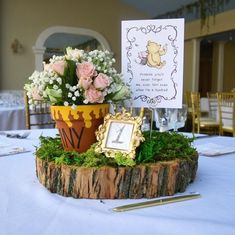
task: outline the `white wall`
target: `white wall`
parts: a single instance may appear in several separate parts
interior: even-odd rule
[[[110,0],[98,0],[100,1],[88,0],[85,1],[81,0],[60,0],[54,1],[42,0],[38,1],[32,0],[1,0],[0,17],[1,36],[0,45],[1,52],[0,67],[0,89],[22,89],[27,77],[33,72],[35,62],[32,48],[36,41],[40,33],[49,27],[56,26],[63,26],[87,28],[98,32],[106,38],[117,60],[116,68],[120,69],[120,62],[121,20],[132,19],[142,19],[146,17],[144,14],[124,4],[120,1]],[[11,49],[11,44],[16,37],[23,44],[23,53],[14,55]]]

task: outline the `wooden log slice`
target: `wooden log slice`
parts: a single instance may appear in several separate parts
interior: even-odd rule
[[[138,165],[134,167],[117,167],[117,168],[106,166],[100,168],[90,167],[91,168],[65,165],[58,165],[36,157],[36,173],[40,183],[46,187],[50,192],[59,194],[68,197],[80,198],[103,199],[146,198],[153,198],[161,196],[173,195],[178,192],[184,192],[188,184],[194,180],[198,165],[198,154],[189,160],[178,159],[171,161],[160,162],[152,164]]]

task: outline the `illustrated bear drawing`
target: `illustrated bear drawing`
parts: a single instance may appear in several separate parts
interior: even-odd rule
[[[147,65],[150,67],[154,67],[158,69],[160,69],[166,64],[166,60],[162,61],[161,56],[165,55],[167,51],[167,45],[166,45],[162,47],[161,44],[155,43],[157,42],[148,41],[147,46],[146,44],[147,49],[146,51],[142,51],[138,53],[138,59],[135,61],[139,64],[143,65]]]
[[[155,67],[159,69],[163,67],[166,63],[166,61],[162,61],[161,58],[161,56],[165,55],[167,51],[167,46],[162,47],[161,44],[155,43],[157,42],[148,41],[147,48],[147,65],[151,67]]]

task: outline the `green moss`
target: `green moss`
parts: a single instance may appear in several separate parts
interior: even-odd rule
[[[141,144],[137,150],[135,159],[130,159],[126,158],[123,154],[117,153],[114,158],[109,158],[105,157],[105,155],[95,152],[95,144],[92,145],[89,150],[84,153],[79,153],[72,151],[64,151],[62,145],[61,141],[59,137],[53,138],[40,136],[40,147],[36,151],[36,155],[40,158],[48,161],[52,161],[58,164],[74,165],[78,166],[91,167],[112,166],[133,166],[137,164],[150,163],[161,161],[165,161],[172,160],[177,158],[184,159],[189,159],[196,154],[196,150],[192,146],[193,139],[174,132],[163,132],[165,133],[153,132],[152,134],[152,138],[150,138],[149,132],[144,132],[145,141]]]
[[[193,138],[188,138],[181,134],[174,132],[152,132],[151,139],[149,132],[144,132],[145,141],[138,149],[136,156],[136,160],[137,164],[140,163],[144,163],[162,161],[172,160],[177,158],[186,159],[190,158],[191,156],[196,154],[196,149],[192,147]]]
[[[121,153],[116,153],[115,156],[115,158],[114,158],[117,164],[117,165],[122,166],[132,166],[136,165],[136,163],[134,159],[132,159],[128,158]]]

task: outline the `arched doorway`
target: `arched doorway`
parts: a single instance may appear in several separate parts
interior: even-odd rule
[[[111,49],[106,39],[99,33],[95,31],[89,29],[61,26],[56,26],[48,28],[47,29],[40,33],[40,34],[36,41],[35,46],[33,46],[33,50],[35,55],[35,69],[39,71],[41,71],[43,67],[43,62],[42,64],[46,50],[45,44],[49,38],[56,34],[61,36],[64,35],[68,35],[79,36],[83,37],[83,40],[86,36],[89,40],[92,38],[96,39],[98,41],[101,48],[103,50],[107,49],[107,50],[111,51]],[[71,45],[66,45],[69,46]]]

